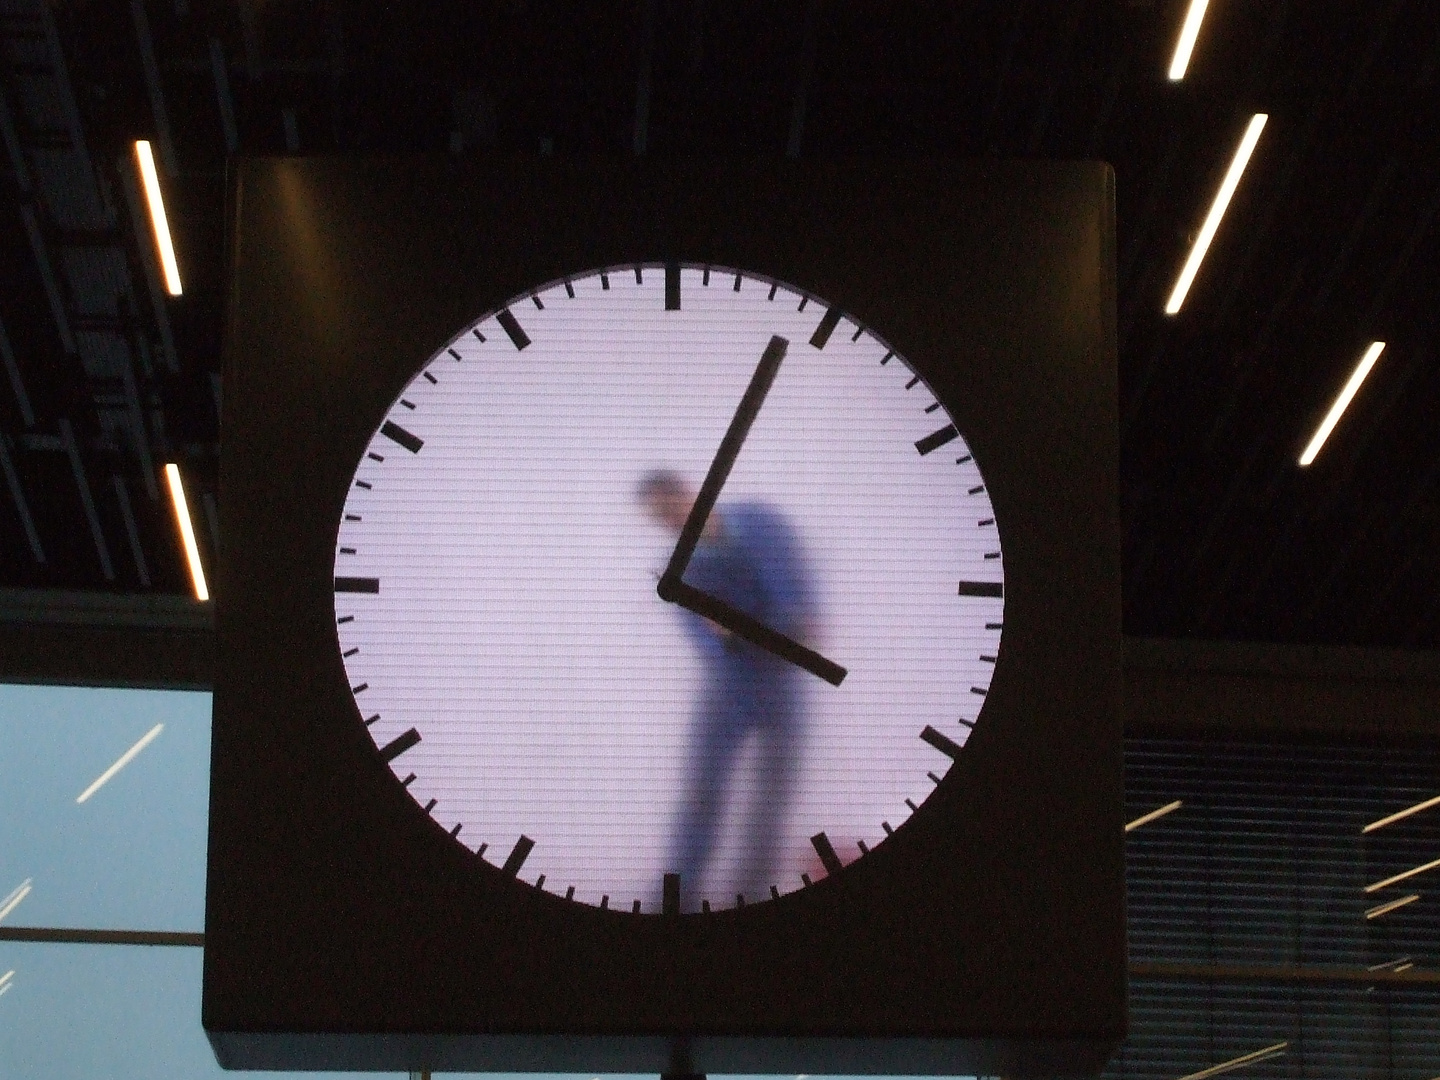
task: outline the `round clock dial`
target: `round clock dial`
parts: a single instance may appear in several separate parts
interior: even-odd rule
[[[978,465],[944,406],[875,332],[803,289],[730,268],[648,264],[584,273],[525,294],[465,329],[420,368],[378,427],[356,469],[338,530],[334,585],[338,643],[360,717],[404,789],[458,843],[527,883],[588,904],[648,913],[677,898],[685,911],[766,901],[838,871],[885,841],[934,790],[980,719],[1004,627],[1000,534]]]

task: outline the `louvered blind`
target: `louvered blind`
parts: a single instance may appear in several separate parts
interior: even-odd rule
[[[1440,805],[1364,835],[1363,826],[1440,793],[1440,754],[1433,750],[1130,740],[1126,752],[1127,821],[1179,799],[1181,808],[1127,833],[1131,1034],[1107,1071],[1108,1076],[1174,1080],[1270,1049],[1278,1051],[1228,1070],[1239,1077],[1440,1078],[1440,866],[1367,893],[1366,886],[1440,858]],[[1366,911],[1417,893],[1420,898],[1370,919]]]

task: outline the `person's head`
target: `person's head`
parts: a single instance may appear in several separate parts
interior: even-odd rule
[[[673,531],[678,533],[683,527],[694,502],[694,492],[679,474],[670,470],[654,470],[643,476],[637,487],[637,497],[652,517]]]

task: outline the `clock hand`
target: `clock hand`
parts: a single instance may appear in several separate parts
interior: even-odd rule
[[[692,506],[657,591],[662,599],[673,602],[675,598],[668,594],[671,585],[679,582],[693,555],[703,530],[738,454],[773,382],[788,347],[788,339],[775,335],[766,347]]]
[[[656,586],[659,597],[668,602],[676,603],[707,618],[758,647],[763,648],[838,687],[843,680],[847,670],[730,605],[683,582],[682,577],[689,564],[721,490],[769,390],[788,347],[788,340],[775,334],[766,347],[686,519],[668,565]]]
[[[744,612],[682,581],[675,581],[668,586],[666,599],[708,619],[739,637],[813,674],[834,686],[840,686],[848,673],[846,669],[780,632],[776,631]]]

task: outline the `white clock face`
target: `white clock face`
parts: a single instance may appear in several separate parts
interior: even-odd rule
[[[935,789],[981,716],[1003,633],[1000,535],[978,465],[942,404],[877,334],[803,290],[729,268],[651,264],[590,272],[544,286],[466,328],[425,364],[390,409],[357,466],[338,531],[335,578],[338,643],[360,717],[407,793],[462,845],[531,885],[598,907],[660,911],[665,874],[678,874],[683,910],[752,904],[805,887],[883,843]],[[839,686],[657,594],[692,495],[702,487],[763,355],[784,354],[702,532],[683,579],[844,670]]]

